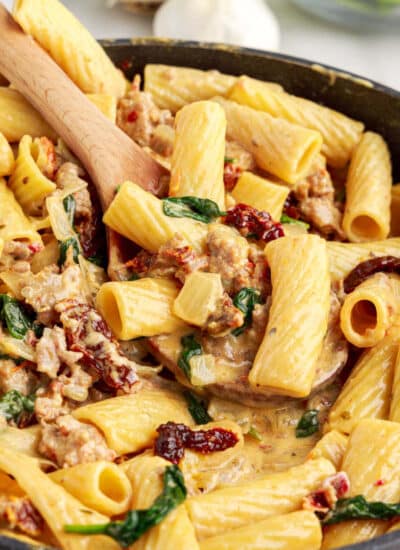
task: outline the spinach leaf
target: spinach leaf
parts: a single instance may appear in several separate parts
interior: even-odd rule
[[[349,498],[339,499],[336,503],[334,508],[328,512],[328,513],[322,521],[326,525],[332,524],[353,519],[375,519],[388,520],[400,515],[400,503],[391,504],[387,504],[383,502],[369,502],[361,495]]]
[[[162,199],[163,203],[163,211],[165,215],[178,218],[185,217],[193,219],[205,223],[209,223],[218,217],[226,215],[226,212],[222,212],[214,201],[191,196],[187,196],[185,197],[171,197]]]
[[[308,410],[303,414],[296,427],[296,438],[304,438],[310,436],[318,431],[319,429],[318,410]]]
[[[125,520],[121,521],[113,521],[105,524],[93,525],[65,525],[64,529],[66,533],[95,534],[104,534],[110,536],[125,548],[131,545],[136,541],[147,531],[151,528],[159,524],[165,517],[185,500],[187,493],[182,473],[176,465],[166,466],[163,478],[163,491],[156,499],[150,508],[146,510],[132,510],[127,513]]]
[[[14,338],[23,339],[28,330],[32,328],[33,320],[24,307],[19,301],[5,294],[0,294],[0,319],[5,322],[9,332]]]
[[[0,354],[0,360],[10,360],[14,361],[15,364],[18,365],[24,362],[25,360],[26,359],[13,357],[7,354],[1,353]]]
[[[234,296],[233,301],[234,306],[238,308],[244,315],[244,323],[239,327],[233,330],[232,333],[235,336],[242,334],[246,328],[250,325],[252,320],[252,316],[255,305],[261,303],[261,297],[260,292],[256,289],[249,287],[244,287]]]
[[[305,229],[309,229],[310,225],[304,221],[298,220],[287,215],[286,214],[282,214],[280,221],[282,223],[298,225],[304,227]]]
[[[182,350],[178,360],[178,366],[185,374],[189,381],[192,375],[191,374],[190,359],[194,356],[202,354],[202,348],[200,344],[196,340],[194,334],[190,334],[182,337],[181,340]]]
[[[59,257],[58,264],[60,267],[65,263],[69,247],[72,247],[73,253],[73,259],[75,263],[78,263],[78,257],[80,253],[80,249],[78,241],[76,237],[71,237],[59,243]]]
[[[229,164],[234,163],[236,159],[233,157],[229,157],[225,156],[224,159],[224,164]]]
[[[23,396],[18,390],[10,390],[0,398],[0,414],[4,416],[8,420],[14,420],[18,424],[19,421],[24,413],[32,414],[34,410],[35,395]]]
[[[248,435],[259,441],[262,441],[262,436],[254,426],[250,426],[250,428],[246,435]]]
[[[188,409],[194,421],[199,425],[203,424],[207,424],[208,422],[212,422],[212,417],[208,413],[205,407],[200,399],[193,393],[189,391],[185,391],[183,394],[186,400],[188,405]]]
[[[76,201],[73,195],[72,194],[67,196],[63,199],[63,203],[64,209],[68,215],[69,223],[70,221],[71,226],[73,226],[76,209]]]
[[[98,253],[92,256],[86,258],[88,261],[100,267],[101,267],[105,268],[107,265],[107,261],[105,255],[100,252],[98,252]]]
[[[134,281],[140,279],[139,275],[135,272],[131,272],[133,273],[129,276],[128,281]]]

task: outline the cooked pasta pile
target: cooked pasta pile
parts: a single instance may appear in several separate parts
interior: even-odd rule
[[[143,88],[139,75],[129,84],[92,37],[58,0],[17,0],[13,16],[42,46],[101,111],[167,169],[160,196],[153,196],[134,181],[115,181],[115,197],[104,213],[85,168],[33,107],[13,87],[0,87],[0,534],[68,550],[132,548],[136,550],[245,550],[276,548],[283,550],[326,550],[365,540],[399,528],[400,504],[400,268],[399,185],[392,185],[390,152],[383,138],[347,116],[284,91],[278,84],[195,69],[151,64],[145,68]]]

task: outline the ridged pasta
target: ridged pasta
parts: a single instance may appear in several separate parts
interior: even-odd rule
[[[224,291],[220,274],[216,273],[209,273],[196,271],[190,274],[186,277],[185,282],[174,302],[173,307],[173,311],[175,315],[186,322],[197,326],[201,326],[205,324],[210,314],[215,311],[220,300],[222,299]]]
[[[316,372],[317,360],[320,354],[327,326],[330,303],[330,284],[326,246],[326,241],[315,235],[306,235],[280,238],[267,244],[265,251],[266,257],[271,270],[272,288],[272,299],[270,312],[265,334],[258,351],[249,375],[250,385],[268,387],[272,392],[295,397],[304,397],[309,395]]]
[[[392,388],[391,397],[390,407],[389,420],[396,422],[400,422],[400,348],[397,354],[395,362]]]
[[[253,523],[238,529],[233,530],[221,535],[207,539],[201,543],[200,550],[263,550],[267,549],[290,550],[319,550],[322,540],[322,532],[319,520],[313,512],[307,511],[299,511],[287,514],[271,517],[261,522]]]
[[[59,258],[59,244],[57,240],[53,237],[44,241],[44,248],[35,254],[32,259],[31,264],[31,271],[36,274],[40,271],[45,267],[52,264],[56,264]],[[45,239],[45,236],[42,237]]]
[[[32,215],[37,214],[46,197],[52,193],[56,188],[56,184],[45,176],[39,168],[40,156],[42,153],[39,137],[32,140],[32,136],[24,136],[20,142],[14,170],[9,180],[9,186],[14,193],[18,201],[26,213]]]
[[[201,250],[207,230],[207,225],[187,218],[177,218],[166,216],[163,212],[162,201],[132,182],[123,183],[114,199],[104,215],[103,220],[106,225],[150,252],[157,252],[161,246],[178,233],[186,242],[197,250]]]
[[[12,191],[7,186],[5,181],[0,178],[0,239],[4,242],[12,240],[26,240],[32,243],[41,243],[41,237],[34,229],[30,222],[23,212]]]
[[[44,519],[61,546],[67,550],[95,550],[95,548],[102,548],[102,550],[118,550],[119,546],[114,540],[105,536],[81,536],[65,533],[64,524],[80,524],[85,525],[100,524],[108,522],[107,517],[93,510],[84,507],[81,502],[71,495],[60,486],[52,481],[46,474],[41,471],[36,460],[18,452],[10,450],[5,446],[0,444],[0,469],[15,478],[22,490],[26,492],[33,504]]]
[[[102,94],[98,93],[96,94],[87,94],[88,99],[109,119],[113,122],[116,123],[117,107],[117,99],[114,95],[108,94]]]
[[[13,16],[27,34],[31,34],[37,41],[53,58],[83,92],[90,93],[102,93],[109,94],[119,97],[123,95],[126,89],[126,82],[124,76],[114,65],[100,45],[84,26],[76,19],[74,15],[57,0],[17,0],[14,5]]]
[[[346,183],[346,200],[343,221],[343,228],[350,242],[361,242],[383,240],[389,235],[390,225],[390,212],[392,177],[390,155],[387,145],[381,136],[372,132],[368,132],[363,135],[352,156]]]
[[[136,393],[115,397],[81,407],[73,411],[73,416],[80,420],[91,423],[98,427],[104,435],[110,448],[116,451],[119,455],[136,452],[151,446],[156,435],[156,429],[160,424],[170,421],[192,425],[192,419],[188,411],[184,398],[174,391],[167,389],[154,389],[142,388]]]
[[[237,142],[247,150],[252,153],[258,165],[265,170],[281,178],[285,181],[293,184],[307,174],[316,156],[320,152],[322,144],[322,137],[318,132],[293,124],[283,119],[277,119],[267,113],[258,111],[249,107],[218,97],[213,99],[224,108],[227,121],[227,137]]]
[[[213,101],[199,101],[183,107],[178,113],[175,120],[175,137],[171,165],[171,175],[169,191],[170,196],[193,196],[210,199],[217,203],[221,211],[225,209],[225,190],[223,177],[225,148],[226,118],[223,109]]]
[[[360,243],[356,244],[335,242],[331,241],[327,243],[330,271],[332,281],[338,281],[345,278],[348,273],[360,263],[373,257],[391,255],[396,256],[400,256],[400,238],[390,238],[385,240],[366,243]]]
[[[400,498],[400,425],[390,421],[368,419],[360,422],[352,432],[343,461],[342,468],[348,475],[350,483],[350,489],[349,496],[356,496],[362,494],[369,501],[380,501],[388,503],[398,502]],[[323,550],[334,548],[344,545],[363,541],[384,533],[388,527],[387,522],[375,520],[354,520],[327,527],[324,534]]]
[[[13,170],[15,161],[14,156],[12,149],[7,140],[5,136],[0,132],[0,177],[7,176],[11,174]]]
[[[155,278],[144,278],[136,281],[116,282],[108,282],[102,285],[96,297],[96,305],[117,338],[121,340],[129,340],[133,338],[144,336],[152,336],[163,333],[170,333],[184,326],[183,322],[173,314],[173,303],[178,294],[178,290],[175,283],[169,279]]]
[[[96,461],[98,462],[84,463],[67,468],[58,470],[49,474],[50,479],[61,486],[69,493],[81,501],[84,505],[105,515],[110,516],[121,514],[127,511],[130,507],[132,495],[132,488],[128,478],[120,468],[115,464],[104,461]]]
[[[354,345],[362,348],[376,345],[385,335],[400,312],[400,278],[396,275],[389,276],[383,273],[377,273],[361,283],[356,289],[346,296],[340,312],[340,323],[343,333],[348,341]]]
[[[180,505],[178,508],[169,513],[162,523],[152,528],[130,547],[133,550],[198,550],[198,545],[193,527],[184,505]],[[162,476],[165,469],[170,463],[160,457],[148,455],[139,455],[121,466],[132,484],[133,494],[132,509],[144,509],[149,507],[162,490]]]
[[[396,335],[397,330],[392,330],[379,344],[364,352],[346,382],[330,411],[328,419],[330,428],[349,434],[357,423],[362,419],[371,418],[384,419],[388,418],[395,361],[399,345],[399,339]]]
[[[187,500],[186,506],[200,541],[249,524],[264,520],[271,516],[293,512],[301,507],[302,499],[312,491],[318,488],[321,483],[326,477],[335,473],[335,469],[331,462],[323,458],[308,460],[303,465],[293,467],[284,472],[274,473],[256,480],[217,490],[204,495],[194,497]]]
[[[275,117],[280,117],[292,123],[318,131],[322,135],[323,141],[322,152],[327,158],[328,164],[338,167],[346,166],[354,148],[360,140],[364,127],[362,123],[354,120],[338,112],[312,101],[289,94],[276,91],[270,88],[261,87],[257,82],[244,76],[239,79],[229,94],[229,98],[237,102],[266,112]]]
[[[316,459],[322,457],[330,460],[337,470],[340,470],[343,457],[348,441],[348,437],[337,430],[331,430],[322,437],[311,451],[308,456],[309,459]]]
[[[232,191],[232,195],[236,202],[247,204],[259,210],[268,212],[274,220],[280,220],[284,204],[289,192],[289,188],[283,185],[279,185],[264,178],[249,172],[244,171],[240,176],[236,185]]]

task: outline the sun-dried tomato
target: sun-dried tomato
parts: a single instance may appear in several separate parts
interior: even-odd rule
[[[364,261],[357,265],[347,276],[343,281],[344,291],[348,293],[352,292],[356,287],[369,277],[379,272],[394,273],[400,273],[400,258],[392,256],[381,256]]]
[[[134,110],[132,110],[127,116],[127,121],[131,123],[133,123],[137,121],[138,117],[138,113]]]
[[[225,163],[224,168],[223,178],[226,191],[231,191],[235,186],[243,170],[236,164],[229,162],[230,163]]]
[[[202,454],[208,454],[218,451],[223,451],[235,445],[238,441],[238,436],[231,431],[218,427],[207,430],[192,430],[184,424],[178,424],[173,422],[169,422],[159,426],[157,430],[158,436],[155,442],[155,454],[164,458],[174,464],[178,464],[183,457],[185,449],[193,450]]]
[[[301,215],[298,205],[299,203],[293,192],[290,192],[287,197],[285,201],[283,209],[283,213],[290,217],[294,219],[300,219]]]
[[[258,210],[248,205],[242,204],[241,203],[229,209],[224,220],[225,224],[233,226],[245,237],[252,238],[266,242],[266,243],[284,236],[284,232],[281,223],[273,221],[269,213]]]
[[[155,255],[150,253],[144,250],[139,252],[134,258],[129,260],[125,263],[125,267],[132,271],[133,273],[140,274],[144,274],[148,271],[152,264]]]

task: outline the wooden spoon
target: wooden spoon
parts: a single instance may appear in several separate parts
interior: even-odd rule
[[[20,28],[2,4],[0,4],[0,71],[11,83],[40,112],[43,117],[82,162],[96,187],[104,211],[114,197],[116,187],[126,180],[131,180],[157,195],[161,188],[160,178],[166,171],[98,110],[39,45]]]

